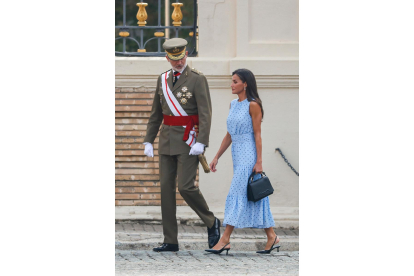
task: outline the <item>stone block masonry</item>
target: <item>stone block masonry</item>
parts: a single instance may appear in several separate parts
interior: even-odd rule
[[[155,90],[144,87],[116,87],[115,90],[115,206],[159,206],[161,202],[159,168],[158,144],[159,138],[157,137],[154,142],[154,158],[150,158],[144,155],[144,147],[143,143],[146,132],[147,123],[149,118]],[[176,201],[178,206],[185,206],[187,205],[179,193],[177,188]],[[196,185],[198,185],[199,177],[197,171]]]

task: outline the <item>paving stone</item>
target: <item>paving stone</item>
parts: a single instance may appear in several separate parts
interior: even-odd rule
[[[242,230],[244,229],[234,229],[233,232],[235,234],[241,235],[246,233]]]
[[[115,232],[123,232],[124,231],[122,225],[120,224],[115,224]]]
[[[132,224],[125,223],[127,224],[123,224],[124,230],[127,232],[133,232],[135,231],[132,226]]]
[[[161,225],[153,225],[154,230],[157,232],[161,232],[162,234],[163,230],[163,226]]]
[[[143,224],[144,231],[147,232],[154,232],[154,227],[153,229],[152,225],[149,225],[145,224],[144,226]]]
[[[207,233],[207,231],[206,227],[194,226],[192,226],[196,233]],[[224,229],[222,228],[220,230],[222,234],[224,231]]]
[[[292,230],[286,229],[282,230],[287,234],[285,235],[291,236],[295,236],[295,234]]]
[[[134,226],[132,227],[136,230],[135,231],[139,232],[143,232],[144,230],[144,225],[136,223],[132,225]]]
[[[278,236],[285,236],[286,234],[284,231],[284,229],[276,229],[276,231],[275,231]]]
[[[186,225],[182,225],[182,226],[184,229],[185,233],[196,233],[193,227],[191,226]]]
[[[257,235],[261,235],[265,234],[264,230],[260,229],[252,229],[253,232]]]

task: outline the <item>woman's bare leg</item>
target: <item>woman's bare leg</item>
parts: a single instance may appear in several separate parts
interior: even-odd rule
[[[270,250],[274,242],[276,245],[279,241],[279,237],[277,237],[276,242],[275,242],[276,234],[273,229],[273,227],[269,227],[264,229],[267,236],[267,243],[265,247],[265,250]]]
[[[217,250],[221,249],[224,246],[230,242],[230,236],[234,228],[235,227],[227,224],[224,232],[220,240],[219,241],[212,249]],[[225,247],[228,248],[230,248],[230,245],[229,245]]]

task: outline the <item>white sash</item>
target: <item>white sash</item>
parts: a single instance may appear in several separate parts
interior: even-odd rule
[[[167,81],[169,74],[172,71],[167,71],[161,75],[162,87],[163,93],[164,91],[164,97],[170,109],[174,115],[175,116],[188,116],[188,115],[184,110],[175,97],[169,87]],[[190,132],[189,137],[190,138],[186,141],[186,145],[187,143],[191,148],[196,142],[196,134],[194,126]],[[186,128],[185,124],[183,127]]]

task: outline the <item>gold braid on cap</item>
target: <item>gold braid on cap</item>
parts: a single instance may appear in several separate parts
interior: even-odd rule
[[[180,52],[179,52],[174,55],[173,55],[167,51],[167,54],[170,59],[174,60],[178,60],[182,59],[185,55],[186,47],[184,47],[184,49]]]

